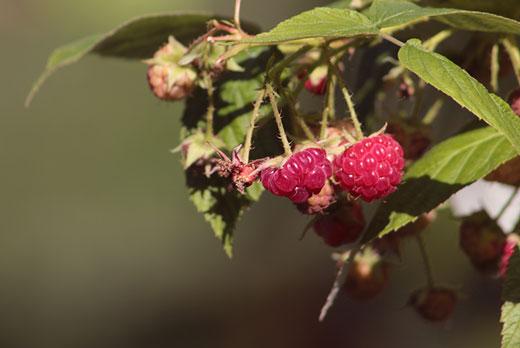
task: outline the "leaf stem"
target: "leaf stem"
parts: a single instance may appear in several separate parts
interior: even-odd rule
[[[280,137],[283,145],[285,155],[292,155],[291,147],[286,135],[283,125],[281,117],[277,104],[276,100],[275,93],[272,87],[269,83],[266,83],[266,91],[269,97],[275,119],[279,132]]]
[[[433,273],[430,261],[429,255],[428,255],[424,239],[422,234],[421,233],[417,234],[416,239],[420,252],[423,261],[425,273],[426,273],[426,277],[427,287],[429,288],[433,288],[434,284],[434,280]]]
[[[261,89],[255,102],[254,107],[250,121],[250,123],[246,135],[244,143],[243,158],[244,163],[247,164],[249,160],[250,150],[251,150],[252,138],[253,132],[255,127],[256,119],[259,114],[260,108],[265,95],[265,89]]]
[[[402,47],[406,44],[401,41],[397,39],[390,35],[383,32],[380,32],[379,35],[384,39],[400,47]]]

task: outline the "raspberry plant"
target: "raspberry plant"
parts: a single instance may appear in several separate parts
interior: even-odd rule
[[[60,68],[78,61],[87,54],[139,60],[147,65],[146,74],[135,82],[148,83],[153,93],[165,102],[181,101],[185,103],[179,146],[191,200],[211,226],[230,258],[236,220],[266,191],[289,200],[310,220],[308,225],[329,247],[338,248],[333,254],[337,267],[337,277],[319,317],[322,321],[341,289],[358,300],[370,300],[383,291],[395,262],[388,254],[401,254],[400,244],[403,239],[415,239],[424,261],[425,283],[411,292],[409,304],[428,322],[446,321],[456,309],[457,290],[436,283],[422,233],[433,222],[435,214],[454,193],[482,178],[518,186],[518,155],[520,151],[520,125],[518,101],[520,78],[520,52],[515,38],[520,32],[520,6],[511,1],[470,3],[466,1],[342,0],[294,16],[264,33],[253,23],[239,21],[240,0],[236,0],[234,18],[198,13],[174,13],[135,18],[106,34],[92,36],[53,51],[43,74],[28,95],[27,106],[48,76]],[[503,282],[502,347],[520,347],[520,258],[516,231],[506,234],[497,223],[499,219],[480,212],[461,221],[460,246],[476,269]],[[462,34],[468,39],[462,56],[448,48]],[[304,99],[320,98],[320,110],[309,110]],[[351,67],[357,57],[369,68],[362,70]],[[370,216],[362,211],[369,206],[375,213]],[[380,46],[379,57],[368,53]]]

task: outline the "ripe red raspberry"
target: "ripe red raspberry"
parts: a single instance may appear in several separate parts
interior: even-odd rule
[[[327,180],[332,174],[332,165],[326,156],[326,151],[319,148],[308,148],[292,155],[285,163],[282,168],[269,167],[261,171],[261,182],[265,188],[275,195],[288,197],[295,203],[303,203],[313,194],[319,193]]]
[[[305,82],[304,87],[311,93],[318,96],[323,95],[326,93],[328,81],[327,78],[327,66],[320,66],[314,69],[310,75],[308,75],[306,70],[302,71],[298,76],[300,79],[307,78]]]
[[[359,301],[368,301],[372,300],[382,292],[388,283],[389,279],[390,263],[383,261],[378,253],[371,249],[367,249],[361,254],[356,256],[356,257],[350,268],[342,288],[350,297]]]
[[[468,217],[464,218],[460,226],[460,246],[467,255],[476,269],[485,274],[498,274],[500,259],[506,243],[506,235],[496,223],[496,222],[489,217],[486,212],[480,211]]]
[[[441,322],[449,318],[453,312],[456,304],[456,294],[454,290],[440,287],[434,287],[432,288],[426,288],[415,291],[410,298],[409,302],[415,309],[422,318],[432,322]]]
[[[323,239],[326,244],[332,247],[337,247],[344,244],[352,243],[358,239],[365,227],[365,222],[360,202],[354,201],[343,203],[337,210],[327,215],[324,215],[317,219],[314,224],[313,227],[316,233]]]
[[[297,204],[297,208],[301,213],[310,215],[315,214],[323,214],[325,209],[327,209],[331,204],[335,202],[334,197],[334,193],[335,193],[333,185],[327,181],[319,193],[315,194],[308,198],[305,202]]]
[[[359,197],[368,202],[387,196],[394,191],[401,180],[402,176],[402,170],[404,166],[403,149],[390,135],[386,134],[366,138],[358,142],[336,157],[334,163],[335,178],[341,187],[355,197]]]
[[[154,58],[144,61],[150,65],[147,71],[147,77],[149,85],[152,91],[158,98],[169,101],[179,100],[185,98],[191,94],[196,86],[195,82],[197,75],[194,69],[189,66],[182,66],[178,63],[188,49],[172,37],[170,37],[168,42],[154,54]]]

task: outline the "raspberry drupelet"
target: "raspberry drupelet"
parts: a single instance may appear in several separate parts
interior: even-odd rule
[[[293,154],[285,163],[282,168],[269,167],[261,171],[261,181],[264,187],[272,193],[278,196],[284,196],[289,198],[295,203],[300,203],[304,202],[313,194],[319,193],[325,184],[327,179],[332,176],[332,165],[326,156],[326,151],[319,148],[309,148]]]
[[[334,159],[334,166],[335,178],[341,187],[355,197],[359,197],[368,202],[387,196],[394,191],[401,180],[404,165],[403,150],[399,143],[391,136],[387,134],[383,134],[366,138],[356,143]]]

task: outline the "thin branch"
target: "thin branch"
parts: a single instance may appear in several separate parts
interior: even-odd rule
[[[252,141],[252,137],[256,121],[257,116],[259,115],[259,111],[263,100],[265,95],[265,89],[261,89],[259,93],[257,100],[255,102],[253,112],[251,117],[244,144],[243,160],[246,165],[249,160],[249,156],[251,148]]]

